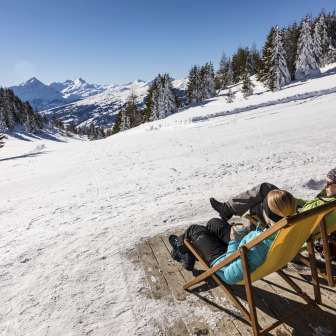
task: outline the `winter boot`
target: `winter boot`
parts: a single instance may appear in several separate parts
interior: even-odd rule
[[[226,202],[222,203],[213,198],[210,198],[210,203],[213,209],[217,211],[222,219],[226,221],[228,221],[233,215],[233,213],[230,207]]]
[[[184,268],[189,271],[192,271],[194,267],[196,259],[195,258],[191,253],[187,251],[185,247],[181,243],[179,238],[175,235],[170,235],[169,238],[169,242],[172,247],[171,255],[173,259],[179,262],[181,262]]]

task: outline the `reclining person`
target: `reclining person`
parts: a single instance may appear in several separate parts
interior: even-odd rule
[[[213,208],[217,211],[224,220],[229,220],[234,215],[242,216],[244,214],[249,210],[250,215],[257,217],[261,225],[268,226],[268,215],[264,209],[263,204],[268,192],[277,188],[272,183],[263,183],[250,190],[246,191],[231,198],[227,201],[222,203],[213,198],[210,198],[210,202]],[[316,197],[311,200],[296,199],[297,203],[297,211],[302,212],[332,201],[336,200],[336,167],[327,173],[326,178],[326,185]],[[326,217],[327,231],[330,235],[329,240],[333,242],[336,246],[336,232],[332,233],[329,228],[336,222],[336,212],[334,211]],[[336,260],[336,254],[334,257]]]
[[[229,223],[222,217],[222,220],[216,218],[210,219],[206,226],[196,225],[192,225],[180,236],[170,235],[169,240],[173,248],[171,255],[176,260],[182,262],[184,267],[189,270],[193,269],[195,261],[194,257],[184,245],[184,239],[189,240],[196,248],[208,265],[212,266],[220,262],[228,256],[238,250],[240,247],[256,237],[263,231],[263,228],[259,227],[245,235],[231,227]],[[281,218],[292,215],[295,211],[296,207],[296,200],[289,192],[277,189],[274,189],[268,192],[260,208],[266,214],[269,225],[273,224]],[[269,237],[247,252],[249,268],[251,272],[257,269],[265,260],[269,249],[275,237],[275,234]],[[228,265],[219,270],[216,274],[225,282],[229,284],[235,284],[243,279],[243,273],[240,257]]]

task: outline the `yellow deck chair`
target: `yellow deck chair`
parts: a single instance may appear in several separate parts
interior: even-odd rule
[[[283,322],[283,318],[264,328],[259,326],[253,295],[252,282],[259,280],[276,271],[295,291],[300,296],[309,304],[321,303],[321,297],[318,277],[317,275],[313,242],[311,238],[312,235],[328,213],[336,210],[336,201],[315,208],[305,212],[288,218],[284,218],[249,242],[238,250],[219,263],[211,267],[207,264],[189,241],[185,240],[185,244],[198,260],[205,269],[205,271],[185,284],[184,289],[192,292],[191,288],[211,277],[224,291],[229,298],[242,313],[252,328],[255,336],[267,334],[271,330],[278,326]],[[312,271],[315,301],[311,299],[307,294],[303,293],[299,286],[290,278],[282,270],[299,252],[303,244],[307,241],[310,264]],[[243,280],[239,284],[244,285],[249,308],[248,311],[233,293],[229,285],[223,283],[216,274],[216,272],[238,258],[241,258],[243,270]],[[251,273],[249,271],[247,257],[248,250],[257,245],[263,240],[274,234],[277,234],[269,250],[265,261],[258,269]]]

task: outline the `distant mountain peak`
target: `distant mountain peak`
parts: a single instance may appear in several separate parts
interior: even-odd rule
[[[39,80],[35,77],[33,77],[31,78],[25,82],[20,84],[21,86],[32,85],[37,85],[35,84],[42,85],[46,85],[44,84]]]
[[[77,78],[72,82],[77,83],[81,83],[82,84],[87,83],[85,80],[80,77],[78,78]]]

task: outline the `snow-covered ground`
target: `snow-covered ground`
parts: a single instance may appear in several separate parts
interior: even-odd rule
[[[325,76],[303,82],[298,82],[277,93],[262,92],[244,100],[238,97],[236,103],[226,104],[224,95],[160,121],[144,125],[99,141],[90,142],[61,138],[57,141],[31,138],[29,142],[10,137],[0,152],[0,233],[0,335],[152,335],[152,321],[168,315],[172,320],[176,314],[164,301],[152,300],[141,294],[144,285],[142,272],[125,257],[126,251],[141,239],[169,229],[197,222],[203,222],[215,215],[208,200],[211,195],[221,200],[263,181],[269,181],[302,197],[312,197],[323,184],[324,173],[336,166],[335,153],[336,115],[336,76],[331,69]],[[262,107],[246,108],[247,105],[257,105],[270,102]],[[202,309],[201,315],[209,313]]]

